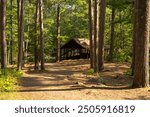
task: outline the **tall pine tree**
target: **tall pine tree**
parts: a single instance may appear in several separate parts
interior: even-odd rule
[[[136,33],[135,39],[136,43],[134,44],[135,46],[135,53],[134,72],[134,76],[133,87],[135,88],[144,87],[148,87],[149,85],[149,27],[150,9],[150,0],[136,0],[135,3],[136,1],[135,9],[137,10],[137,14],[135,15],[135,19],[137,19],[136,28],[134,28]]]

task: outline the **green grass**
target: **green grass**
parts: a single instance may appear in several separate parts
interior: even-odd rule
[[[21,79],[22,73],[14,69],[3,69],[5,70],[0,70],[0,92],[10,92],[14,90],[15,90],[16,86],[17,87],[20,77]]]

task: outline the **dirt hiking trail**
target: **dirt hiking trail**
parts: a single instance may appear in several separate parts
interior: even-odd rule
[[[46,66],[46,71],[34,71],[32,65],[27,66],[27,69],[21,81],[19,90],[17,91],[19,96],[18,95],[17,99],[34,100],[108,100],[106,99],[113,100],[125,100],[127,99],[132,100],[139,99],[143,100],[150,99],[150,90],[149,88],[145,89],[130,89],[132,82],[132,78],[126,76],[122,74],[129,69],[129,65],[127,64],[106,63],[105,65],[105,69],[104,71],[100,73],[100,76],[87,74],[87,71],[89,71],[89,60],[67,60],[59,63],[47,63]]]

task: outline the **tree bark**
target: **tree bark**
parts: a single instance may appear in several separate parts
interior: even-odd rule
[[[41,66],[41,70],[45,70],[45,66],[44,63],[45,65],[44,54],[44,41],[43,28],[44,30],[43,23],[43,0],[39,0],[39,17],[40,31],[40,54]]]
[[[110,63],[111,62],[113,62],[114,50],[114,41],[115,43],[114,36],[114,26],[115,26],[114,22],[115,18],[115,9],[116,8],[112,7],[112,11],[111,22],[111,31],[110,44],[109,58]]]
[[[11,27],[10,32],[10,63],[12,66],[13,62],[13,25],[12,14],[11,14],[10,19],[10,23]],[[12,2],[14,1],[10,0],[10,6],[11,4],[10,8],[11,6],[11,13],[13,11],[13,6]]]
[[[92,8],[93,10],[93,1],[92,0],[88,0],[89,8],[88,12],[89,18],[89,30],[90,44],[90,67],[93,68],[93,15],[92,10],[93,12]]]
[[[57,62],[60,62],[61,59],[60,52],[61,54],[60,49],[60,43],[61,45],[60,38],[60,3],[58,3],[57,6]]]
[[[0,33],[1,48],[1,69],[5,69],[7,66],[7,49],[6,34],[6,0],[1,0],[0,3],[1,1],[0,6],[1,6],[0,9],[0,15],[1,13],[0,18],[0,31],[1,35]]]
[[[39,0],[36,0],[36,8],[35,21],[35,34],[34,47],[34,61],[35,63],[34,68],[35,70],[39,70],[39,53],[38,48],[39,42],[38,29],[39,24],[38,26],[39,22],[38,23],[39,15]]]
[[[22,70],[23,62],[23,45],[24,31],[24,0],[18,0],[18,70]]]
[[[98,69],[97,67],[98,72],[104,69],[104,41],[105,27],[105,21],[106,7],[106,0],[101,0],[100,7],[100,12],[98,13],[100,13],[99,17],[100,15],[99,25],[98,23],[99,27],[99,31],[98,42]]]
[[[135,60],[135,52],[136,38],[136,33],[138,24],[137,23],[137,17],[138,19],[137,14],[138,14],[136,8],[137,8],[137,4],[136,0],[134,0],[134,13],[133,26],[133,44],[132,57],[132,61],[131,68],[132,70],[131,75],[134,76]]]
[[[93,13],[94,11],[93,15],[94,13],[94,34],[93,39],[94,37],[93,43],[93,47],[94,45],[93,49],[94,47],[93,52],[93,62],[94,72],[97,72],[97,2],[98,4],[97,0],[94,0],[94,8]]]
[[[136,4],[137,4],[135,9],[137,10],[137,17],[136,16],[135,14],[135,18],[137,18],[137,21],[136,26],[137,24],[137,28],[135,28],[136,35],[135,52],[135,64],[134,73],[133,88],[148,87],[149,85],[149,27],[150,7],[150,0],[136,0]]]

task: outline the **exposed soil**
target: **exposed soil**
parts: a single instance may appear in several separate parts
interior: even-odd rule
[[[18,91],[18,95],[15,99],[37,100],[59,100],[84,100],[105,100],[109,99],[112,100],[116,99],[127,100],[125,99],[133,100],[137,99],[144,100],[150,99],[150,88],[138,89],[132,89],[130,88],[132,83],[133,78],[128,76],[125,76],[124,73],[125,72],[129,69],[129,65],[126,63],[127,64],[107,63],[105,65],[105,70],[99,74],[92,75],[86,74],[89,69],[89,61],[87,60],[66,60],[68,61],[63,61],[59,63],[47,63],[46,66],[46,71],[34,71],[32,65],[28,65],[27,68],[28,69],[25,73],[21,81],[21,85],[19,90]]]

